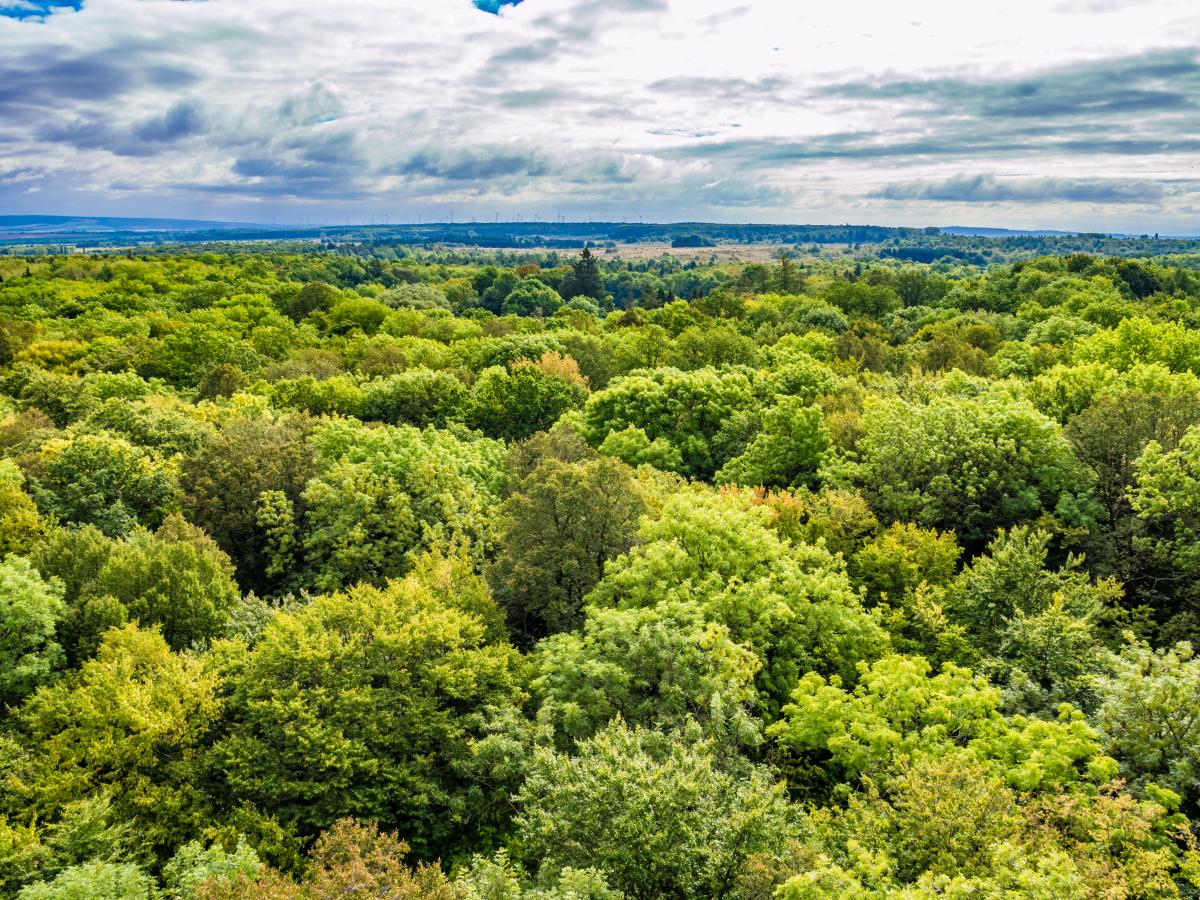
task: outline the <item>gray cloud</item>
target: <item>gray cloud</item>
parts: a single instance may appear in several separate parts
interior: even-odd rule
[[[491,56],[488,62],[488,67],[504,67],[516,64],[544,62],[552,60],[563,51],[560,41],[554,37],[549,36],[526,44],[513,47],[500,51]]]
[[[486,180],[518,175],[533,177],[548,174],[549,167],[544,159],[537,156],[497,149],[491,150],[473,150],[445,151],[430,150],[419,152],[389,170],[400,175],[462,181]]]
[[[42,141],[64,144],[83,150],[107,151],[119,156],[148,157],[163,152],[167,146],[185,138],[205,133],[206,126],[203,108],[196,100],[179,100],[162,113],[125,127],[96,118],[77,118],[73,120],[47,123],[36,130],[37,137]]]
[[[144,212],[250,218],[300,205],[355,210],[377,203],[415,212],[476,207],[482,212],[541,208],[621,215],[656,210],[658,217],[865,220],[884,214],[918,224],[942,202],[987,204],[994,225],[1064,224],[1030,216],[1064,216],[1085,204],[1090,218],[1188,214],[1184,181],[1200,149],[1200,60],[1195,49],[1180,49],[1162,0],[1140,4],[1137,21],[1159,23],[1127,36],[1071,26],[1111,0],[1070,0],[1048,7],[1017,0],[1011,27],[997,14],[986,31],[926,0],[897,13],[881,7],[872,39],[845,5],[741,4],[711,0],[528,0],[496,17],[482,15],[465,0],[363,0],[331,12],[315,0],[256,0],[255,4],[107,1],[37,24],[8,23],[0,77],[0,206],[48,212],[47,203],[94,202],[97,215],[111,203],[150,204]],[[913,47],[927,36],[940,50],[923,58]]]
[[[1200,153],[1200,57],[1190,51],[1165,51],[1064,67],[1021,78],[982,80],[941,78],[918,81],[907,79],[841,82],[809,91],[808,102],[833,100],[877,111],[879,129],[834,132],[800,140],[780,138],[707,140],[684,143],[666,152],[677,159],[726,160],[748,168],[836,161],[885,159],[909,162],[954,158],[959,160],[1012,158],[1035,154],[1089,158],[1104,156],[1140,157]],[[710,96],[751,96],[753,85],[690,78],[653,86],[700,92],[707,88]],[[766,97],[780,86],[770,82],[761,93]]]
[[[344,114],[345,108],[341,99],[324,84],[318,82],[310,87],[307,91],[287,97],[278,105],[277,114],[281,122],[295,126],[310,126],[333,120]]]
[[[29,166],[21,166],[7,169],[0,169],[0,184],[23,184],[40,180],[46,176],[45,171],[39,167]]]
[[[1151,182],[1113,179],[1009,178],[1002,179],[989,174],[955,176],[941,181],[913,181],[889,184],[870,196],[886,200],[980,203],[1012,202],[1017,203],[1044,203],[1056,201],[1109,204],[1158,203],[1167,194],[1163,185]]]
[[[657,80],[647,86],[650,91],[680,95],[717,97],[727,100],[733,100],[776,95],[790,84],[786,79],[776,76],[753,80],[738,78],[721,78],[698,76],[678,76],[673,78]]]
[[[148,85],[177,89],[196,82],[198,75],[187,66],[174,63],[153,63],[142,53],[133,48],[116,47],[110,49],[79,55],[65,55],[60,49],[48,55],[39,53],[10,58],[0,64],[0,105],[36,106],[55,101],[102,101],[117,98],[141,86]]]
[[[1196,110],[1200,79],[1200,55],[1194,50],[1171,50],[1077,64],[1049,70],[1034,77],[999,79],[909,79],[844,82],[821,87],[812,93],[817,97],[864,101],[908,101],[920,104],[914,115],[956,115],[971,114],[986,118],[1099,117]]]
[[[550,62],[595,41],[604,22],[622,14],[666,13],[669,9],[667,0],[578,0],[570,9],[559,13],[541,15],[533,20],[534,27],[542,34],[536,39],[496,52],[488,59],[484,75],[493,78],[499,77],[497,71],[512,66]]]
[[[358,196],[370,190],[371,180],[376,174],[364,148],[356,135],[350,132],[338,131],[318,134],[284,136],[257,146],[257,153],[238,156],[230,168],[232,174],[246,180],[222,183],[231,192],[257,196],[280,197],[345,197]]]
[[[512,109],[536,109],[576,100],[581,98],[577,92],[560,88],[546,87],[537,89],[517,90],[503,94],[499,99],[500,105]]]
[[[166,143],[173,142],[182,138],[200,134],[207,129],[202,105],[196,101],[186,99],[178,101],[162,114],[148,119],[136,128],[134,133],[139,140],[155,143]]]

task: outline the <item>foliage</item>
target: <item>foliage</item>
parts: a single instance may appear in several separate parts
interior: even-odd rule
[[[150,876],[133,864],[98,861],[68,868],[57,875],[52,881],[28,886],[17,895],[20,900],[153,900],[158,895],[154,883]]]
[[[0,704],[15,704],[43,682],[48,681],[63,661],[63,650],[55,640],[56,628],[65,611],[61,582],[44,580],[25,558],[9,555],[0,562]]]
[[[22,808],[43,821],[57,821],[74,803],[93,796],[99,786],[110,791],[115,814],[135,827],[140,840],[149,848],[173,847],[194,836],[208,818],[208,804],[197,778],[200,750],[219,713],[215,678],[198,658],[174,654],[160,636],[131,624],[107,633],[96,656],[69,675],[37,691],[19,708],[12,723],[27,749],[4,773],[9,814]]]
[[[686,226],[698,253],[611,252],[466,248],[499,237],[498,225],[329,229],[322,241],[149,246],[0,256],[0,895],[24,897],[250,898],[417,897],[489,900],[653,898],[1193,897],[1200,888],[1197,665],[1190,649],[1200,637],[1200,263],[1188,242],[1087,235],[996,238],[846,226]],[[588,224],[588,236],[671,241],[683,226]]]
[[[258,874],[261,864],[256,852],[240,837],[231,852],[217,842],[206,848],[196,840],[182,846],[164,867],[163,878],[174,897],[184,900],[195,900],[203,891],[203,885],[215,881],[235,881],[241,878],[254,879]]]
[[[25,479],[19,468],[12,461],[0,459],[0,554],[28,552],[46,530],[46,525],[39,515],[38,509],[30,496],[24,492]]]
[[[820,548],[790,545],[769,529],[764,512],[731,499],[683,492],[667,501],[658,517],[643,524],[638,546],[615,562],[586,601],[592,606],[625,609],[648,608],[673,600],[697,602],[707,620],[726,626],[733,641],[751,648],[762,664],[757,680],[764,707],[776,710],[801,674],[811,670],[842,673],[853,678],[857,661],[873,656],[886,645],[886,637],[874,619],[863,610],[837,560]]]
[[[977,398],[935,397],[928,404],[884,399],[868,404],[853,458],[842,467],[830,467],[827,477],[842,478],[864,492],[876,513],[892,521],[912,521],[923,526],[955,531],[967,545],[976,545],[998,528],[1035,519],[1048,508],[1072,523],[1080,519],[1076,496],[1086,490],[1086,480],[1060,429],[1027,404],[997,394]]]
[[[1097,725],[1105,736],[1111,752],[1120,760],[1124,774],[1140,783],[1157,785],[1175,791],[1194,804],[1200,797],[1200,724],[1197,715],[1200,699],[1200,663],[1187,643],[1156,651],[1143,643],[1131,642],[1112,662],[1112,673],[1097,677],[1097,690],[1101,702],[1096,714]]]
[[[498,559],[488,573],[515,633],[527,641],[575,627],[580,619],[583,598],[604,576],[608,562],[633,546],[638,520],[645,506],[629,469],[617,460],[602,458],[570,463],[548,458],[525,477],[499,510]]]
[[[195,900],[251,900],[262,896],[284,900],[331,900],[353,894],[397,900],[457,900],[459,894],[436,865],[423,864],[411,868],[404,862],[410,848],[393,834],[380,831],[378,826],[342,818],[317,839],[310,851],[308,871],[300,883],[275,870],[247,872],[242,866],[225,866],[194,887]]]
[[[279,613],[268,624],[257,644],[234,665],[229,677],[229,732],[214,748],[213,757],[233,797],[271,809],[280,820],[310,835],[346,816],[362,817],[401,829],[424,855],[462,839],[503,814],[503,791],[463,773],[491,718],[524,699],[522,659],[511,647],[489,641],[487,623],[471,609],[458,607],[459,596],[473,597],[473,585],[441,585],[418,573],[383,589],[361,584],[343,593],[319,597],[301,610]]]
[[[740,372],[719,373],[709,368],[685,373],[674,369],[657,369],[651,372],[633,374],[617,380],[587,400],[584,411],[588,437],[597,446],[612,434],[632,427],[641,429],[650,443],[661,439],[680,456],[683,473],[701,477],[710,477],[725,461],[713,459],[709,444],[732,414],[754,404],[750,380]]]
[[[750,650],[733,642],[725,626],[707,622],[697,604],[678,601],[665,601],[653,607],[626,610],[589,608],[582,633],[570,632],[549,637],[537,646],[533,690],[540,702],[538,721],[551,726],[564,739],[588,739],[616,717],[634,726],[675,729],[697,721],[716,748],[754,747],[759,741],[759,726],[751,711],[757,698],[753,680],[761,662]]]
[[[176,491],[175,474],[172,466],[121,438],[101,433],[52,441],[45,445],[31,481],[31,490],[44,512],[66,522],[95,525],[110,536],[125,533],[138,524],[156,528],[173,506]]]
[[[665,734],[617,723],[577,747],[577,756],[541,749],[535,755],[517,800],[521,810],[517,820],[523,856],[549,871],[594,866],[604,872],[610,885],[632,899],[664,896],[717,898],[731,895],[736,872],[748,855],[781,846],[786,836],[790,816],[779,785],[757,770],[740,777],[718,769],[710,749],[702,743],[689,747]]]
[[[813,481],[823,454],[829,447],[830,439],[824,427],[821,410],[815,406],[805,406],[800,398],[789,396],[763,412],[762,429],[742,454],[728,461],[714,476],[717,483],[729,482],[770,487],[796,487]]]
[[[932,674],[928,662],[919,657],[887,656],[872,665],[860,664],[860,682],[848,691],[836,675],[828,680],[813,672],[802,677],[780,721],[768,728],[768,734],[791,753],[827,753],[845,779],[854,780],[861,775],[888,775],[907,759],[922,755],[941,756],[960,746],[991,767],[1013,787],[1025,791],[1053,789],[1085,779],[1102,779],[1115,775],[1116,763],[1101,753],[1098,733],[1085,722],[1082,715],[1064,703],[1055,722],[1000,713],[1000,692],[969,670],[947,663],[938,674]]]
[[[518,441],[550,427],[565,412],[580,405],[587,390],[577,384],[526,362],[514,364],[510,370],[499,366],[489,367],[481,373],[474,387],[465,415],[465,422],[492,437]]]

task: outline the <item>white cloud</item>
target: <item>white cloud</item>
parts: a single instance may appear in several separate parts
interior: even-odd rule
[[[345,220],[387,212],[393,221],[455,208],[457,217],[527,214],[731,220],[941,222],[947,192],[912,185],[1008,184],[1013,176],[1034,175],[1023,191],[976,190],[985,224],[1168,231],[1191,226],[1185,192],[1155,187],[1194,178],[1200,73],[1192,38],[1200,21],[1190,0],[975,4],[937,0],[811,4],[782,0],[528,0],[493,17],[466,0],[370,0],[336,5],[310,0],[90,0],[79,13],[59,13],[39,22],[0,18],[0,171],[23,174],[0,179],[0,205],[11,211]],[[1104,203],[1103,184],[1141,185]]]

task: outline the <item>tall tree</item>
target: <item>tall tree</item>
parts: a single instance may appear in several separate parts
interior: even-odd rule
[[[577,295],[603,301],[606,297],[603,278],[596,258],[589,248],[585,246],[578,259],[571,264],[571,270],[564,279],[560,289],[561,296],[568,301]]]
[[[501,507],[499,555],[489,574],[499,599],[507,610],[511,626],[522,642],[530,643],[543,636],[574,628],[579,624],[583,598],[604,575],[608,561],[631,548],[644,503],[634,483],[632,470],[618,460],[604,457],[570,464],[551,458],[538,465]]]

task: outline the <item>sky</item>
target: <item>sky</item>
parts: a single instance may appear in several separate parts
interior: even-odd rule
[[[1200,5],[1193,0],[1009,0],[989,4],[942,0],[806,2],[797,0],[115,0],[0,0],[0,214],[136,215],[285,223],[521,219],[846,223],[1050,228],[1200,234]]]

